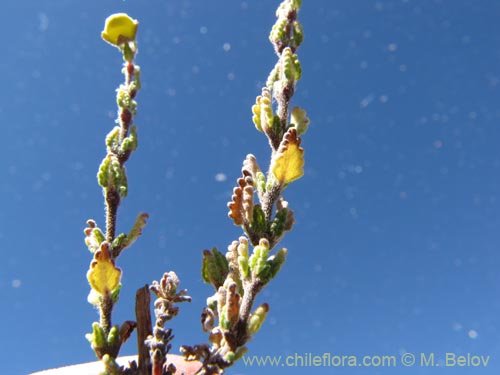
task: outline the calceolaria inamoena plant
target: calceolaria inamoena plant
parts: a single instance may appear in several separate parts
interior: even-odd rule
[[[252,109],[254,126],[267,137],[271,150],[270,164],[267,173],[262,172],[255,157],[249,153],[243,163],[242,173],[228,205],[230,219],[245,232],[237,241],[233,241],[225,254],[215,248],[203,251],[202,274],[204,281],[214,286],[215,294],[207,299],[207,304],[202,313],[202,329],[209,334],[209,343],[181,347],[181,351],[187,361],[199,361],[198,375],[222,374],[247,352],[246,345],[263,324],[270,307],[266,303],[254,308],[254,302],[258,294],[276,275],[285,261],[287,249],[274,250],[286,231],[291,230],[294,223],[293,212],[281,194],[289,184],[303,175],[304,162],[300,136],[306,132],[309,122],[303,109],[289,106],[297,83],[301,76],[301,67],[296,53],[303,39],[302,27],[297,17],[302,0],[283,0],[277,11],[277,20],[269,35],[278,59]],[[120,326],[111,324],[112,311],[120,292],[122,271],[114,263],[123,250],[133,244],[141,233],[148,215],[141,212],[128,234],[116,234],[117,211],[121,200],[126,197],[128,190],[125,163],[137,147],[137,129],[133,123],[137,106],[135,99],[140,87],[140,70],[134,61],[137,51],[136,37],[138,22],[125,14],[115,14],[107,18],[102,35],[103,39],[120,50],[123,56],[125,81],[117,89],[118,123],[106,137],[107,154],[100,165],[97,178],[105,199],[106,215],[105,231],[101,230],[93,220],[89,220],[85,232],[85,241],[93,256],[87,275],[91,290],[87,300],[97,308],[100,319],[92,325],[92,331],[87,337],[96,355],[103,363],[103,374],[171,375],[176,373],[175,366],[167,361],[167,355],[171,347],[172,333],[164,324],[178,314],[177,303],[191,301],[185,290],[178,290],[179,280],[174,272],[165,273],[160,282],[154,281],[149,288],[157,298],[154,304],[156,321],[153,329],[149,312],[149,292],[146,287],[138,290],[136,308],[137,322],[127,321]],[[139,359],[126,368],[119,366],[116,361],[120,348],[137,326]]]

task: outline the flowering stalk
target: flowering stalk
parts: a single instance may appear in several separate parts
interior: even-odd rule
[[[274,278],[285,261],[287,250],[283,248],[273,252],[274,248],[286,232],[292,229],[294,222],[293,212],[281,194],[288,185],[302,176],[304,162],[300,136],[306,132],[309,122],[304,110],[295,106],[290,112],[290,104],[298,81],[301,77],[301,66],[296,53],[303,39],[302,27],[297,18],[301,0],[283,0],[277,11],[277,19],[269,38],[274,47],[278,60],[252,110],[255,127],[266,135],[271,149],[270,165],[267,174],[263,174],[254,155],[249,154],[243,163],[242,176],[237,181],[238,186],[233,190],[232,201],[228,203],[229,216],[237,226],[241,227],[245,235],[232,242],[225,255],[215,248],[203,252],[202,274],[204,281],[214,286],[215,294],[208,299],[202,314],[202,329],[209,334],[210,345],[183,346],[181,350],[188,360],[199,360],[204,364],[197,374],[204,375],[223,374],[225,369],[231,366],[247,352],[246,344],[261,327],[269,310],[269,306],[266,302],[252,311],[256,296],[270,280]]]
[[[98,183],[102,187],[105,203],[106,227],[104,232],[99,228],[94,220],[89,220],[84,231],[86,243],[93,256],[87,276],[91,289],[88,299],[90,303],[96,306],[101,319],[92,326],[93,330],[87,337],[97,357],[102,360],[105,366],[105,373],[114,374],[121,373],[114,360],[118,355],[121,346],[128,338],[135,327],[136,322],[128,321],[119,327],[112,324],[112,309],[118,299],[121,286],[121,269],[115,266],[115,260],[125,248],[130,246],[141,233],[148,215],[143,213],[138,215],[135,223],[129,233],[116,235],[117,213],[121,200],[127,196],[128,188],[125,164],[137,146],[137,128],[132,125],[137,106],[135,98],[140,86],[140,68],[133,62],[137,52],[136,35],[138,22],[125,14],[115,14],[107,18],[102,35],[103,39],[120,50],[124,60],[123,72],[125,77],[124,83],[117,89],[118,123],[106,137],[107,154],[101,164],[97,175]]]

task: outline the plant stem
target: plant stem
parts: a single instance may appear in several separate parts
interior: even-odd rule
[[[106,198],[105,196],[106,204],[106,241],[111,245],[115,237],[116,227],[116,219],[117,215],[118,207],[120,203],[120,197],[117,191],[113,189],[108,189],[106,192]]]
[[[100,312],[100,323],[99,323],[101,327],[104,331],[106,336],[108,335],[112,324],[111,319],[111,315],[113,307],[113,301],[109,293],[102,296],[102,300],[99,306]]]

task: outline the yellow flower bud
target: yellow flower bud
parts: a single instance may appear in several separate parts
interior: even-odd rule
[[[138,26],[138,21],[133,19],[124,13],[117,13],[108,17],[105,22],[105,27],[101,34],[102,38],[107,42],[113,45],[118,47],[123,44],[135,40]]]

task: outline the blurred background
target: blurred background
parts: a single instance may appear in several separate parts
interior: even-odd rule
[[[451,368],[449,374],[498,374],[500,370],[500,5],[499,1],[435,0],[304,0],[300,15],[306,38],[298,53],[304,70],[292,104],[305,108],[312,122],[302,141],[306,160],[304,177],[291,185],[284,194],[295,212],[296,224],[280,245],[289,249],[287,263],[256,301],[269,303],[272,308],[263,327],[249,345],[250,355],[266,356],[349,355],[396,356],[397,367],[326,367],[246,366],[240,361],[228,374],[419,374],[437,374],[444,370],[418,365],[404,367],[399,360],[403,352],[435,354],[436,364],[444,366],[446,353],[489,356],[488,366]],[[149,212],[150,219],[142,237],[117,260],[124,272],[122,293],[113,318],[116,323],[133,318],[135,290],[174,269],[194,301],[181,306],[181,315],[171,323],[176,337],[173,352],[181,345],[206,342],[198,318],[212,287],[201,283],[201,250],[215,246],[223,250],[242,233],[227,217],[226,207],[246,153],[254,153],[265,170],[269,153],[266,138],[253,127],[251,108],[276,59],[268,37],[279,1],[107,0],[3,0],[0,20],[2,40],[0,108],[0,301],[2,373],[16,375],[95,359],[85,336],[99,315],[87,301],[89,287],[85,276],[91,257],[84,243],[83,227],[90,217],[104,227],[102,192],[96,181],[97,168],[105,154],[104,139],[116,118],[115,89],[122,82],[120,53],[99,38],[106,17],[115,12],[126,12],[140,21],[138,38],[143,87],[138,96],[139,148],[128,163],[129,193],[119,210],[118,231],[128,231],[138,212]],[[122,354],[135,354],[135,335],[122,350]]]

